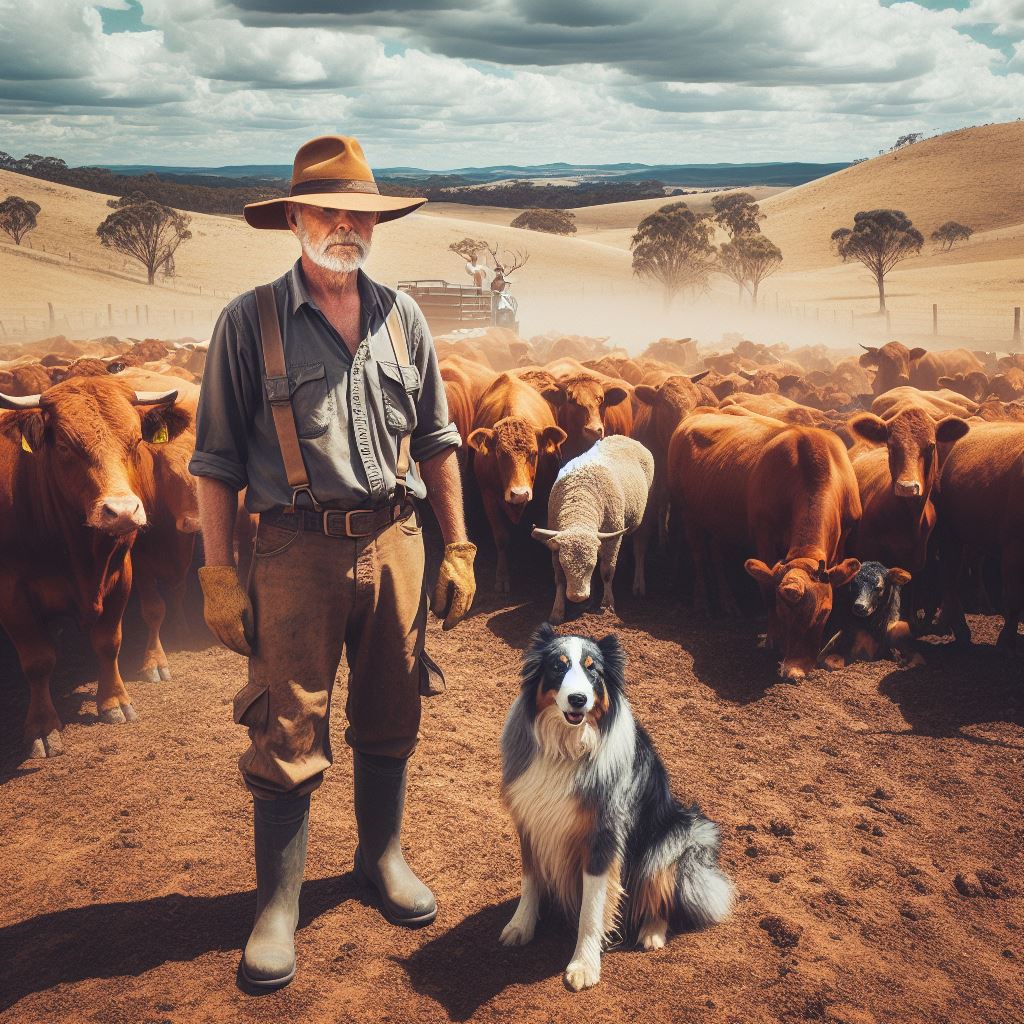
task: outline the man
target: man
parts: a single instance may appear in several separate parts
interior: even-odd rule
[[[353,748],[357,875],[377,888],[384,914],[394,924],[427,924],[436,916],[435,898],[404,861],[400,841],[408,758],[417,744],[421,696],[440,675],[423,650],[426,612],[423,538],[413,499],[429,498],[447,544],[432,607],[450,629],[467,613],[474,595],[474,546],[467,541],[455,451],[461,441],[450,420],[431,336],[416,302],[371,280],[362,271],[376,223],[404,216],[426,200],[380,196],[358,141],[342,135],[310,140],[297,153],[289,197],[248,205],[244,217],[256,229],[292,229],[303,249],[294,267],[272,284],[242,295],[225,307],[211,340],[198,410],[196,450],[189,467],[197,480],[206,564],[200,571],[207,624],[225,645],[249,658],[248,683],[234,698],[234,720],[249,727],[250,745],[238,763],[253,797],[258,912],[240,965],[244,979],[256,987],[278,987],[295,975],[294,938],[305,859],[310,795],[333,760],[328,725],[332,690],[343,647],[350,671],[345,740]],[[238,583],[232,555],[237,492],[246,486],[246,507],[260,516],[247,594]]]

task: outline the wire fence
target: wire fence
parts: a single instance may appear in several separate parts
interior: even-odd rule
[[[68,308],[49,303],[17,308],[0,309],[0,343],[27,340],[59,334],[89,337],[105,333],[123,335],[133,333],[153,337],[158,336],[196,334],[207,335],[220,312],[220,306],[151,307],[148,303],[128,306],[110,304],[96,308]]]

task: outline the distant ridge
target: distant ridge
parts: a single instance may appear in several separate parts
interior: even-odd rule
[[[603,165],[557,162],[538,165],[496,165],[435,170],[406,166],[375,168],[376,176],[393,180],[404,178],[421,180],[434,177],[461,178],[468,184],[481,184],[513,178],[534,179],[571,177],[584,180],[599,181],[612,178],[622,181],[660,180],[667,184],[690,185],[708,187],[762,184],[779,185],[804,184],[843,169],[850,163],[765,162],[741,164],[717,163],[667,165],[620,163]],[[117,173],[129,175],[153,174],[186,176],[195,181],[202,176],[271,181],[288,180],[291,174],[291,165],[233,165],[214,167],[97,164]]]

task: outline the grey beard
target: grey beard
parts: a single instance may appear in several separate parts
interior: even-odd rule
[[[345,274],[354,272],[362,267],[370,254],[371,244],[353,232],[342,238],[331,235],[318,246],[314,246],[311,242],[300,215],[297,219],[298,235],[303,252],[309,260],[322,269],[332,273]],[[357,247],[358,252],[350,255],[341,255],[342,250],[332,250],[331,246],[338,241],[350,242]]]

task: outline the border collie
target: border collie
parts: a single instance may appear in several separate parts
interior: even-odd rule
[[[535,634],[522,666],[522,691],[509,710],[502,736],[502,796],[518,831],[522,860],[522,889],[518,908],[500,936],[504,946],[524,945],[533,939],[542,898],[545,894],[579,925],[575,951],[563,977],[567,987],[577,992],[599,982],[601,946],[616,932],[650,951],[664,946],[668,929],[699,928],[721,922],[732,908],[732,885],[718,867],[719,829],[694,806],[684,807],[671,794],[667,773],[646,731],[635,722],[624,692],[625,654],[614,634],[597,641],[579,636],[558,636],[547,622]]]

